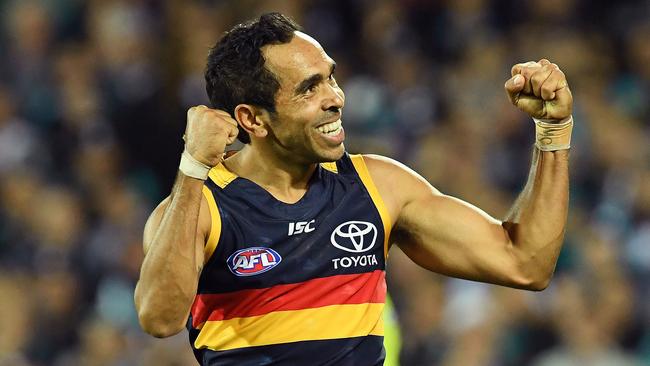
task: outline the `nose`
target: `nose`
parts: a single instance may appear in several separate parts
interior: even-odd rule
[[[339,109],[343,108],[345,101],[345,97],[344,93],[340,87],[332,85],[327,85],[326,87],[327,91],[326,92],[327,94],[323,100],[323,107],[322,105],[323,110],[329,110],[333,108],[335,109]]]

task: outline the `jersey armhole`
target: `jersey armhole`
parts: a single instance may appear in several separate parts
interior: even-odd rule
[[[204,247],[204,265],[207,263],[215,251],[220,238],[221,230],[221,219],[219,211],[217,206],[216,201],[211,191],[207,186],[203,186],[202,192],[207,201],[211,220],[211,226],[209,235],[205,246]]]
[[[352,163],[363,184],[368,192],[373,202],[379,213],[384,229],[384,258],[388,258],[388,245],[391,229],[391,219],[388,210],[375,185],[370,175],[362,155],[360,154],[349,156]]]

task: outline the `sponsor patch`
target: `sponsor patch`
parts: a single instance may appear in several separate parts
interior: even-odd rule
[[[374,224],[364,221],[348,221],[341,224],[331,233],[331,244],[337,248],[352,253],[363,253],[373,248],[377,237],[377,229]]]
[[[355,267],[363,267],[375,265],[379,265],[375,254],[369,254],[371,255],[366,255],[346,257],[336,258],[332,260],[333,266],[334,264],[334,269]]]
[[[227,265],[231,272],[237,276],[251,276],[263,273],[270,270],[279,264],[283,258],[273,249],[262,247],[252,247],[239,250],[229,256],[227,260]]]

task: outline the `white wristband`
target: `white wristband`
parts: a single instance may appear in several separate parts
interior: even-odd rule
[[[560,121],[548,120],[533,118],[536,126],[536,146],[543,151],[554,151],[568,149],[570,148],[571,136],[573,121],[572,115]]]
[[[197,160],[185,149],[182,154],[179,169],[184,175],[194,178],[202,180],[206,180],[211,167]]]

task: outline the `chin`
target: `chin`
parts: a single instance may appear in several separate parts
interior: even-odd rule
[[[343,144],[342,143],[339,147],[325,151],[324,151],[317,155],[319,155],[319,162],[333,162],[338,160],[343,156],[345,152],[345,148]]]

